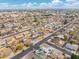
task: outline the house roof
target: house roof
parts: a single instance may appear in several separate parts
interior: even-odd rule
[[[68,49],[73,50],[77,50],[78,46],[77,45],[73,45],[69,43],[67,43],[65,47]]]

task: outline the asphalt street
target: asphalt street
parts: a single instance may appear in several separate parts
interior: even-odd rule
[[[77,20],[73,20],[73,21],[69,23],[58,29],[52,33],[48,34],[45,38],[34,45],[20,53],[11,58],[12,59],[20,59],[24,56],[26,55],[31,51],[37,46],[41,45],[43,43],[47,42],[47,39],[48,41],[50,37],[54,35],[52,34],[54,34],[59,31],[68,26],[72,24],[75,24],[73,23]],[[62,51],[63,50],[53,45],[49,44],[50,45]],[[71,55],[71,53],[66,51],[63,52],[65,52],[70,55]]]

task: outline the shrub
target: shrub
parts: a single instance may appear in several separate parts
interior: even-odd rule
[[[79,55],[73,54],[71,55],[71,59],[79,59]]]

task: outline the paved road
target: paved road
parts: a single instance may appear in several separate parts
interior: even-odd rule
[[[45,38],[39,42],[37,43],[33,46],[32,46],[29,48],[25,50],[19,54],[15,56],[12,58],[10,59],[19,59],[26,55],[27,54],[35,48],[35,47],[40,45],[45,42],[50,38],[48,37]]]
[[[0,38],[0,39],[4,39],[15,35],[28,31],[30,29],[25,29],[27,30],[24,30],[20,32],[18,32],[8,35],[5,36]]]
[[[13,36],[18,34],[21,33],[28,31],[30,29],[25,29],[27,30],[24,30],[20,32],[15,33],[5,36],[1,38],[0,39],[5,39],[5,38]],[[69,22],[67,25],[63,26],[63,28],[70,24]],[[76,20],[72,21],[73,22]],[[62,28],[58,29],[59,30]]]
[[[73,54],[71,52],[64,50],[64,49],[57,46],[48,42],[44,42],[47,44],[63,52],[71,56]]]
[[[10,59],[20,59],[27,54],[37,46],[41,45],[42,43],[47,42],[48,39],[54,34],[60,30],[68,26],[69,25],[73,24],[76,20],[73,20],[73,21],[69,23],[58,29],[52,33],[48,34],[49,35],[42,40],[37,43],[26,50],[22,52],[17,55],[16,55]]]

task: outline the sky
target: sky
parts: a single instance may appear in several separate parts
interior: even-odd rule
[[[71,9],[79,9],[79,0],[0,0],[0,9],[39,9],[52,8],[53,9],[57,8],[60,9],[58,8],[63,9],[68,9],[66,8]]]

